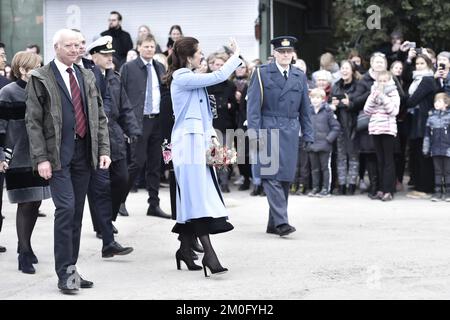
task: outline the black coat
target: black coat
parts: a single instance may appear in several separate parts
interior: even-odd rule
[[[120,79],[120,75],[111,69],[106,71],[106,76],[104,80],[101,72],[94,72],[97,80],[97,85],[102,95],[105,113],[108,118],[108,128],[110,140],[111,156],[112,161],[116,161],[124,159],[127,157],[124,133],[129,137],[141,135],[141,132],[138,126],[136,118],[126,93]]]
[[[353,103],[354,111],[359,113],[364,112],[363,109],[366,101],[371,92],[371,88],[375,80],[371,76],[369,72],[366,72],[356,85],[356,89],[352,95],[350,95],[350,99]],[[355,142],[358,146],[360,153],[375,153],[373,138],[369,133],[367,128],[367,130],[356,133],[355,138]]]
[[[244,127],[244,124],[247,119],[247,102],[246,98],[248,89],[248,84],[243,87],[241,94],[242,93],[238,108],[237,117],[237,128],[246,129],[248,129],[247,128],[246,124]]]
[[[429,113],[433,109],[434,101],[434,96],[437,90],[435,81],[433,76],[427,76],[422,78],[422,80],[419,85],[415,92],[406,100],[406,106],[412,113],[409,132],[409,139],[414,139],[423,138],[425,134],[426,123]],[[418,106],[418,108],[414,107]]]
[[[434,157],[435,156],[439,156],[450,157],[450,110],[441,111],[435,110],[430,112],[429,118],[427,120],[425,136],[423,143],[423,154],[429,154]]]
[[[142,130],[143,116],[145,99],[147,75],[147,69],[141,58],[138,58],[123,65],[120,72],[121,74],[122,83],[135,113],[139,128]],[[153,59],[153,65],[156,71],[160,87],[161,100],[168,92],[167,86],[162,85],[163,83],[162,79],[165,73],[165,69],[162,64]]]
[[[235,96],[236,87],[231,80],[227,80],[223,82],[209,87],[207,87],[207,91],[210,96],[213,95],[215,99],[217,111],[217,118],[213,119],[213,127],[225,134],[226,129],[236,129],[236,117],[238,106]]]
[[[127,54],[129,50],[133,49],[133,43],[130,34],[120,27],[117,29],[109,29],[101,33],[101,37],[102,36],[110,35],[113,39],[112,45],[115,50],[114,57],[114,63],[116,67],[116,70],[119,70],[121,66],[125,63]]]
[[[344,139],[345,147],[346,152],[350,154],[357,150],[358,145],[355,142],[356,128],[356,124],[358,112],[355,108],[354,102],[350,98],[356,90],[357,84],[357,80],[354,79],[351,83],[345,84],[341,78],[332,88],[331,97],[336,96],[342,96],[346,93],[349,97],[349,105],[347,106],[341,103],[337,105],[336,113],[337,117],[342,129],[342,134]]]
[[[332,110],[324,102],[317,113],[314,111],[314,107],[311,107],[311,121],[313,129],[314,135],[314,143],[308,148],[307,152],[331,152],[332,150],[333,143],[337,138],[341,131],[341,127],[334,114]]]
[[[7,77],[1,76],[0,77],[0,89],[11,82],[11,81],[6,78]]]

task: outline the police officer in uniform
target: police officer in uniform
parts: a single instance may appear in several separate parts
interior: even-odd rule
[[[114,228],[111,221],[115,221],[121,203],[125,198],[127,191],[128,174],[124,133],[135,140],[140,133],[134,113],[120,80],[119,74],[112,69],[114,52],[111,36],[103,36],[91,44],[88,49],[95,64],[94,74],[99,91],[102,97],[105,113],[108,119],[108,127],[112,160],[109,170],[94,170],[89,186],[88,196],[89,204],[95,228],[101,233],[103,242],[102,257],[109,258],[118,255],[124,255],[132,252],[133,248],[124,248],[114,240],[113,232]]]
[[[294,44],[298,41],[295,37],[283,36],[272,39],[271,43],[274,47],[274,60],[270,63],[263,65],[253,73],[248,91],[248,103],[247,108],[248,130],[258,133],[254,137],[249,132],[249,139],[257,139],[259,150],[256,174],[260,177],[269,203],[269,218],[266,232],[284,236],[296,231],[295,227],[291,226],[288,221],[287,207],[290,183],[294,180],[297,160],[297,149],[300,129],[306,144],[311,144],[313,140],[313,132],[310,116],[311,109],[308,94],[307,78],[301,70],[291,65],[294,52]],[[261,161],[261,154],[267,154],[270,161]],[[272,143],[279,144],[272,147]]]

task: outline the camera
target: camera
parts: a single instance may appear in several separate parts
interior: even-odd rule
[[[422,53],[422,48],[416,48],[415,50],[417,55],[423,54]]]
[[[439,70],[445,70],[446,66],[445,63],[440,63],[438,69]]]
[[[335,99],[340,100],[345,99],[345,95],[343,94],[336,94],[338,95],[334,95],[333,98],[337,98]]]
[[[416,48],[416,42],[409,42],[408,47],[411,48]]]

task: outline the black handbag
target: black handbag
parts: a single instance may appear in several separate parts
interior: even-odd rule
[[[364,111],[361,111],[358,115],[357,119],[356,128],[356,132],[358,132],[368,130],[368,128],[370,120],[370,115],[365,114]]]

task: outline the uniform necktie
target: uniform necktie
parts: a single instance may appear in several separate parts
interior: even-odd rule
[[[287,80],[288,79],[287,72],[286,70],[284,71],[283,72],[285,80]]]
[[[66,71],[69,73],[70,85],[71,94],[73,106],[75,111],[76,129],[76,134],[83,139],[86,134],[87,129],[86,128],[86,117],[84,113],[81,95],[81,92],[74,75],[73,74],[73,69],[69,67]]]
[[[147,75],[145,103],[144,110],[144,114],[151,114],[152,108],[152,65],[153,64],[149,63],[146,65],[147,69]]]

